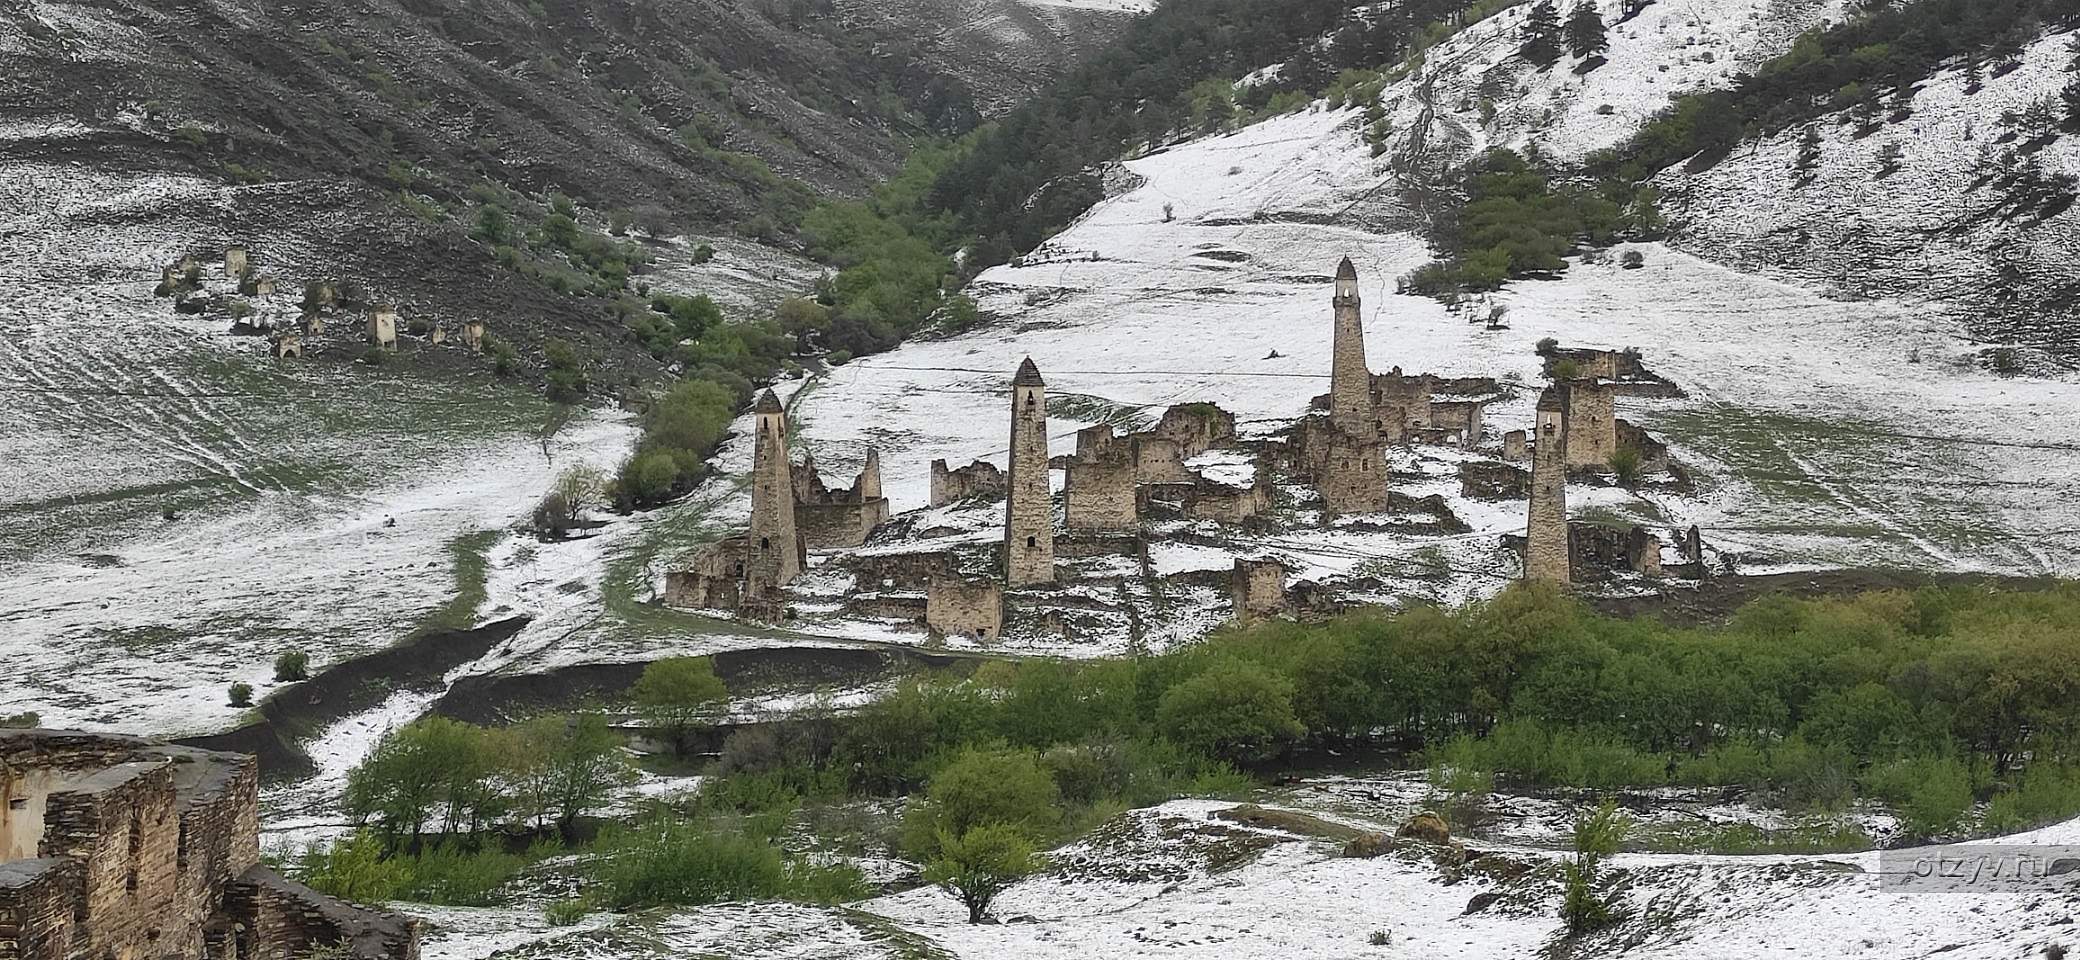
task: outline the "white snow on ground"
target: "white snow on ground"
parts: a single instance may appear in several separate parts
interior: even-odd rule
[[[1138,14],[1147,13],[1154,8],[1156,0],[1019,0],[1024,4],[1035,7],[1054,7],[1078,10]]]
[[[2080,215],[2070,211],[2039,224],[1993,216],[2007,195],[1991,182],[2004,154],[2016,150],[2050,174],[2080,174],[2080,138],[2067,134],[2038,149],[2025,149],[2034,135],[2004,125],[2003,114],[2022,114],[2048,99],[2060,117],[2059,91],[2070,79],[2073,32],[2050,34],[2027,46],[2017,70],[1996,77],[1988,65],[1979,91],[1969,93],[1962,65],[1940,72],[1911,93],[1911,117],[1890,123],[1891,97],[1874,130],[1866,131],[1844,114],[1825,117],[1811,125],[1822,141],[1810,184],[1797,168],[1805,126],[1795,126],[1743,146],[1701,174],[1672,169],[1661,176],[1687,247],[1745,269],[1769,271],[1831,289],[1845,296],[1897,295],[1932,300],[1979,295],[1998,288],[2004,270],[2067,279],[2080,248]],[[1881,176],[1881,151],[1898,149],[1898,171]],[[2053,323],[2044,325],[2045,338],[2068,339]]]

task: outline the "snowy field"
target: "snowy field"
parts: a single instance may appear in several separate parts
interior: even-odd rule
[[[1535,843],[1466,839],[1472,857],[1464,871],[1447,871],[1416,849],[1371,859],[1344,858],[1340,841],[1223,819],[1230,801],[1182,800],[1128,813],[1050,854],[1048,871],[1012,886],[992,907],[999,924],[970,925],[954,899],[924,886],[842,908],[734,903],[623,915],[593,915],[576,929],[545,929],[536,909],[464,910],[398,905],[432,923],[423,955],[448,960],[569,957],[609,960],[712,954],[752,960],[850,960],[921,956],[973,958],[1208,958],[1212,960],[1379,957],[1478,958],[1534,956],[1561,933],[1559,866],[1566,856],[1551,838]],[[1629,919],[1578,946],[1586,955],[1721,960],[1755,957],[1852,957],[1882,960],[1938,954],[1987,959],[2031,957],[2048,944],[2072,944],[2072,877],[2025,889],[1931,890],[1898,886],[1920,857],[1945,851],[1923,849],[1802,856],[1621,854],[1611,862],[1611,879]],[[1389,830],[1431,799],[1405,782],[1334,779],[1309,781],[1268,805],[1356,828]],[[2069,844],[2080,839],[2080,824],[2069,823],[1988,842],[2019,845]],[[1560,829],[1578,808],[1546,803],[1524,819]],[[1719,814],[1761,823],[1768,812],[1730,807]]]

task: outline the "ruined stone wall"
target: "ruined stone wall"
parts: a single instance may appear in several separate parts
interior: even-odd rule
[[[1277,560],[1247,560],[1237,558],[1230,579],[1230,595],[1236,617],[1242,620],[1275,617],[1287,612],[1286,589],[1287,568]]]
[[[870,618],[921,622],[926,619],[928,611],[928,598],[923,596],[872,593],[851,595],[846,598],[844,608],[849,615]]]
[[[317,947],[344,944],[353,957],[389,960],[418,960],[416,923],[356,907],[287,879],[262,866],[254,866],[227,885],[225,912],[245,928],[237,934],[239,960],[298,960]]]
[[[928,589],[926,620],[928,628],[943,635],[964,637],[985,641],[996,639],[1002,635],[1004,607],[1002,589],[996,582],[943,576],[933,578]]]
[[[1137,523],[1136,468],[1123,458],[1084,459],[1080,456],[1069,465],[1066,484],[1066,526],[1073,531],[1108,531],[1132,529]]]
[[[1124,439],[1116,435],[1115,428],[1109,424],[1100,424],[1077,431],[1074,458],[1081,460],[1107,460],[1121,458],[1126,455]]]
[[[1176,443],[1182,458],[1189,459],[1214,448],[1232,443],[1236,437],[1236,420],[1234,415],[1211,403],[1193,403],[1169,407],[1151,432],[1155,436]]]
[[[49,730],[0,730],[0,779],[22,807],[9,803],[11,843],[29,836],[21,821],[35,814],[39,858],[0,863],[0,958],[214,958],[234,955],[228,937],[238,921],[225,913],[233,879],[258,868],[257,763],[250,757],[171,746],[130,737]],[[248,930],[245,956],[292,956],[308,944],[275,942],[263,931]],[[396,960],[416,955],[415,934],[398,920],[386,921],[404,937],[384,950],[363,950],[353,956]]]
[[[930,480],[930,505],[936,507],[967,498],[986,496],[993,497],[1003,495],[1005,490],[1004,474],[994,464],[979,460],[956,470],[949,470],[944,459],[932,461]]]
[[[1568,383],[1566,446],[1566,463],[1570,468],[1585,467],[1607,470],[1611,456],[1617,449],[1617,432],[1614,411],[1614,392],[1609,385],[1582,381]]]
[[[57,857],[0,861],[0,957],[9,960],[69,960],[78,908],[83,905],[84,869],[79,862]]]
[[[863,590],[924,590],[935,577],[952,576],[955,570],[954,556],[946,550],[910,553],[855,555],[841,561],[854,572],[856,584]]]
[[[1531,474],[1525,470],[1509,464],[1486,461],[1469,461],[1460,464],[1458,468],[1462,496],[1470,499],[1487,500],[1522,500],[1529,496],[1531,488]]]
[[[81,897],[85,910],[81,955],[138,956],[150,946],[151,952],[193,956],[200,953],[200,929],[177,928],[173,920],[178,873],[176,863],[178,832],[171,765],[162,761],[117,764],[74,782],[47,797],[42,853],[75,860],[85,869]]]
[[[1504,433],[1503,438],[1502,455],[1505,460],[1516,461],[1524,461],[1528,456],[1527,433],[1519,429]]]
[[[1134,435],[1129,442],[1136,483],[1190,483],[1193,475],[1184,467],[1182,450],[1175,441],[1155,436]]]
[[[1428,404],[1430,424],[1432,428],[1458,432],[1460,446],[1469,447],[1479,440],[1483,427],[1483,401],[1469,400],[1438,401],[1432,399]]]
[[[739,537],[707,545],[695,553],[684,568],[667,572],[664,600],[668,606],[696,609],[735,609],[741,604],[743,584],[747,573],[747,540]]]
[[[1427,377],[1402,375],[1397,369],[1391,373],[1371,377],[1371,389],[1377,427],[1381,439],[1390,442],[1408,441],[1414,431],[1428,428],[1431,424],[1431,385]]]
[[[1201,479],[1189,489],[1184,505],[1184,513],[1191,518],[1226,523],[1239,523],[1269,510],[1272,506],[1271,491],[1261,484],[1243,488]]]
[[[876,527],[887,521],[890,514],[889,501],[883,497],[864,503],[845,502],[801,503],[796,504],[796,520],[799,532],[807,546],[812,549],[830,549],[862,546]]]
[[[1651,473],[1668,469],[1671,463],[1667,446],[1643,429],[1623,419],[1617,419],[1615,423],[1617,448],[1622,449],[1628,448],[1638,452],[1641,458],[1640,467],[1642,472]]]

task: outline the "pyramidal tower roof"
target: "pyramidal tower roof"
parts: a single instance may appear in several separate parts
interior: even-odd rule
[[[1044,384],[1036,364],[1030,357],[1026,357],[1018,369],[1013,381],[1013,386],[1039,386]]]
[[[1338,280],[1357,280],[1357,273],[1354,264],[1350,258],[1346,256],[1340,262],[1336,275]]]
[[[783,407],[771,389],[766,389],[755,402],[754,413],[778,413],[783,412]]]

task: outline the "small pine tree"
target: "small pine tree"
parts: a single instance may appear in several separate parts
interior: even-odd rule
[[[1903,150],[1897,142],[1887,142],[1878,152],[1877,157],[1879,164],[1878,177],[1882,179],[1896,173],[1900,168],[1903,155]]]
[[[1548,67],[1557,62],[1561,55],[1560,41],[1562,32],[1560,17],[1553,0],[1540,0],[1530,10],[1524,30],[1524,43],[1521,50],[1526,59],[1542,68]]]
[[[1609,49],[1606,28],[1593,3],[1584,0],[1580,0],[1572,10],[1566,23],[1564,34],[1566,46],[1573,57],[1584,59],[1599,55]]]
[[[1983,68],[1977,59],[1970,59],[1964,64],[1963,77],[1965,82],[1964,91],[1968,94],[1974,94],[1983,89]]]
[[[1796,167],[1800,171],[1809,173],[1817,168],[1821,158],[1822,138],[1816,126],[1807,125],[1801,135]]]
[[[2061,98],[2064,109],[2062,128],[2069,132],[2080,132],[2080,78],[2076,78],[2061,89]]]

